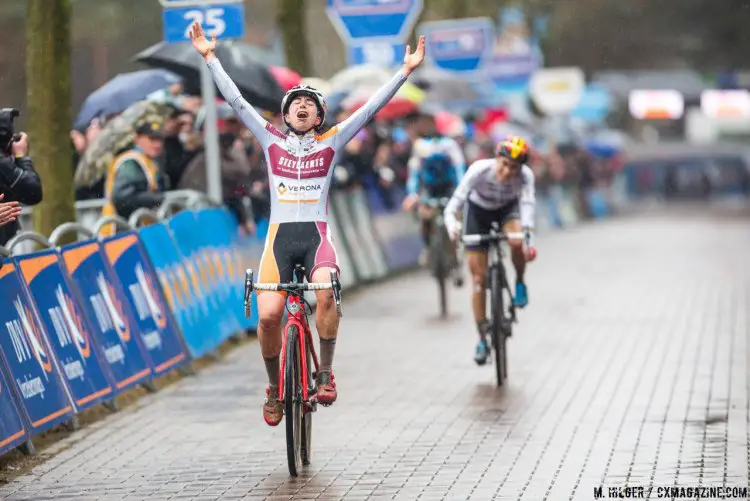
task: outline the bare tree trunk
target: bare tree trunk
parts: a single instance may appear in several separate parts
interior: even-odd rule
[[[303,76],[310,76],[310,65],[306,33],[305,18],[306,9],[304,0],[278,0],[277,21],[277,25],[281,29],[284,48],[287,60],[287,66],[298,73]]]
[[[438,16],[439,19],[457,19],[469,17],[469,0],[427,0],[426,5],[430,7]]]
[[[44,199],[34,210],[34,226],[36,231],[47,236],[60,224],[75,220],[73,181],[71,170],[72,153],[69,132],[71,122],[70,97],[70,0],[28,0],[27,23],[27,96],[29,135],[32,147],[31,154],[43,184]]]

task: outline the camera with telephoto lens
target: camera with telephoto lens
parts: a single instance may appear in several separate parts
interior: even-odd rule
[[[14,120],[21,114],[18,110],[11,108],[0,109],[0,151],[6,154],[10,153],[12,143],[20,140],[21,136],[22,135],[14,133]]]

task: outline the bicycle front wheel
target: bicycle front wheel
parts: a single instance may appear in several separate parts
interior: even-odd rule
[[[500,271],[497,266],[493,266],[490,271],[489,275],[490,283],[490,301],[492,346],[495,357],[495,366],[497,382],[498,387],[502,386],[506,375],[505,339],[502,289]]]
[[[287,455],[289,472],[291,476],[297,476],[301,466],[302,418],[303,417],[299,344],[298,340],[300,333],[297,325],[288,325],[287,330],[286,358],[285,365],[284,398],[286,429]]]

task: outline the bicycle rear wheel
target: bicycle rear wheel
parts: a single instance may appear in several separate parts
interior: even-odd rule
[[[310,463],[312,452],[312,424],[313,408],[311,407],[303,412],[301,432],[301,460],[303,465],[309,465]],[[313,378],[312,373],[312,360],[310,343],[313,341],[308,337],[305,345],[306,349],[307,382],[311,382]],[[311,391],[310,386],[308,383],[308,391]]]
[[[290,475],[296,477],[301,467],[302,419],[303,415],[302,402],[300,359],[298,337],[300,333],[297,325],[288,325],[287,332],[284,397],[286,428],[287,456]]]
[[[500,271],[497,265],[490,267],[490,303],[492,346],[495,357],[495,369],[498,387],[502,386],[507,373],[505,367],[506,363],[504,321],[502,287]]]

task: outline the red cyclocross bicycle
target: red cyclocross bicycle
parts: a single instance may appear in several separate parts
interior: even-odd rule
[[[312,413],[317,410],[315,379],[319,366],[308,318],[313,310],[304,297],[304,292],[318,290],[333,290],[337,313],[341,318],[341,286],[335,271],[331,271],[331,283],[308,283],[304,281],[305,269],[298,265],[293,272],[295,283],[253,283],[253,270],[246,270],[244,302],[245,316],[251,317],[252,291],[283,291],[287,293],[286,309],[288,313],[282,336],[282,347],[280,363],[279,401],[283,402],[286,425],[287,456],[289,472],[293,476],[297,476],[302,465],[309,465],[311,457],[312,431]]]

